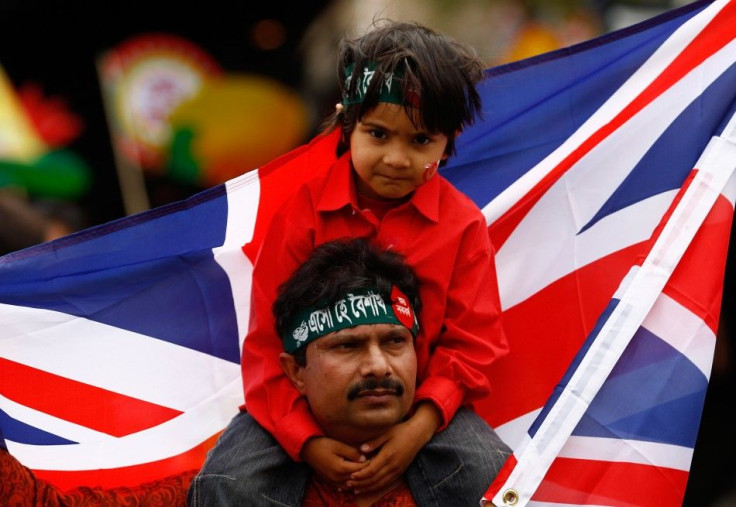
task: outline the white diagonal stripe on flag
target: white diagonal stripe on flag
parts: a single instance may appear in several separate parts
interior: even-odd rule
[[[527,193],[555,167],[595,132],[608,123],[652,82],[692,41],[708,24],[728,2],[728,0],[719,0],[700,13],[686,22],[666,41],[656,51],[577,131],[563,142],[555,151],[516,181],[483,208],[487,223],[491,224],[516,203],[519,197]]]
[[[736,48],[735,40],[704,62],[633,117],[630,122],[610,135],[577,162],[551,187],[522,220],[497,253],[496,259],[500,295],[503,309],[508,309],[523,301],[554,281],[608,254],[647,239],[657,224],[655,218],[662,215],[677,191],[667,192],[639,202],[640,209],[622,210],[607,217],[580,234],[580,229],[591,220],[640,160],[677,116],[699,96],[705,88],[731,66]],[[558,150],[573,151],[565,142]],[[560,156],[555,151],[547,159],[556,159]],[[551,167],[546,159],[537,166]],[[590,130],[586,123],[578,132]],[[638,126],[633,136],[630,125]],[[649,222],[633,217],[650,217]],[[535,248],[522,248],[533,244]]]
[[[558,457],[591,460],[642,464],[688,471],[692,460],[693,450],[682,446],[637,440],[615,439],[595,437],[571,436],[561,450]]]
[[[669,344],[690,360],[703,374],[707,378],[709,378],[712,365],[716,336],[703,320],[673,299],[665,294],[661,294],[642,324],[642,326]]]
[[[241,376],[240,365],[201,352],[119,328],[55,311],[0,304],[0,325],[5,330],[0,347],[0,356],[13,361],[80,382],[174,409],[186,410]],[[161,389],[152,389],[152,386],[166,386]],[[60,335],[66,339],[59,340]]]
[[[152,428],[119,438],[105,438],[67,445],[30,445],[7,441],[9,451],[28,468],[47,470],[89,470],[121,467],[156,461],[180,454],[189,450],[222,430],[237,412],[242,395],[242,380],[238,377],[183,414]],[[65,436],[62,425],[51,428],[40,428]]]

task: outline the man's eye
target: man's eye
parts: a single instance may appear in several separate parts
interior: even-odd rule
[[[356,348],[358,343],[354,342],[343,342],[335,344],[334,348],[338,350],[351,350]]]
[[[407,338],[403,336],[399,335],[391,337],[387,339],[386,343],[390,345],[402,345],[407,342]]]

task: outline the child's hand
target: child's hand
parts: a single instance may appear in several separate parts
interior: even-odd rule
[[[352,474],[360,470],[366,466],[366,457],[358,450],[339,441],[326,437],[316,437],[308,440],[302,448],[301,457],[312,469],[316,473],[329,482],[339,487],[346,487],[346,482]]]
[[[440,415],[437,409],[431,403],[423,403],[409,420],[395,426],[381,436],[363,444],[359,451],[368,454],[380,448],[379,452],[374,456],[362,470],[354,472],[347,483],[347,487],[356,493],[367,493],[378,490],[390,484],[399,478],[407,469],[421,448],[432,438],[441,422]]]

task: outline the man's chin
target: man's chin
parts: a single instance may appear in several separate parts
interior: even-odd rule
[[[368,407],[357,412],[353,418],[353,424],[361,428],[365,431],[383,433],[403,420],[408,410],[402,410],[396,407]]]

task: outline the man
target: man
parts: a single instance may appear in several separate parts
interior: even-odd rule
[[[370,466],[373,453],[361,453],[362,443],[385,435],[411,413],[418,371],[414,343],[419,324],[416,318],[420,305],[417,279],[399,254],[375,248],[364,240],[348,240],[321,244],[282,286],[273,308],[278,332],[285,348],[280,357],[281,367],[305,400],[326,437],[341,442],[344,467],[338,474],[313,473],[306,464],[284,459],[285,450],[244,412],[235,417],[195,478],[188,494],[191,505],[421,505],[476,505],[510,452],[488,426],[480,439],[453,431],[454,425],[433,436],[399,480],[384,485],[378,477],[373,486],[356,489],[353,474]],[[245,485],[224,471],[242,468],[253,468],[252,481]],[[455,418],[478,418],[470,410],[460,409]],[[488,444],[484,449],[477,448],[478,439]],[[473,460],[460,461],[459,456],[473,456]]]

